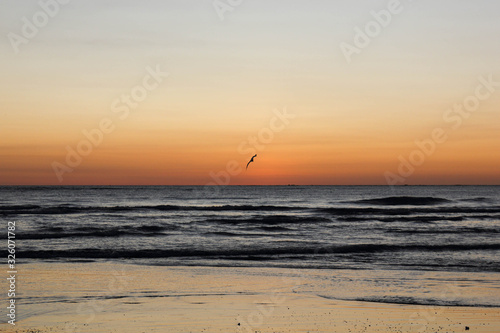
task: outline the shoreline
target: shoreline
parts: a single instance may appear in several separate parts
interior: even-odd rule
[[[346,332],[422,332],[431,331],[464,332],[466,326],[473,332],[500,332],[500,307],[434,306],[394,304],[386,303],[336,300],[302,292],[303,286],[314,283],[306,274],[296,275],[301,270],[273,269],[204,267],[196,266],[147,266],[110,262],[88,263],[45,263],[19,264],[19,277],[18,318],[15,325],[1,324],[1,328],[9,332],[190,332]]]

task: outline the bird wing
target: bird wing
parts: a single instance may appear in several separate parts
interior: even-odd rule
[[[254,155],[247,164],[246,169],[247,169],[249,164],[254,161],[254,158],[258,155]]]

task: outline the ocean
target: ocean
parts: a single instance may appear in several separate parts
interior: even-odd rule
[[[500,186],[237,186],[215,187],[186,186],[0,186],[0,215],[5,224],[1,235],[6,239],[7,221],[16,221],[17,263],[117,261],[140,265],[166,266],[245,267],[288,269],[296,275],[305,271],[314,282],[297,287],[297,292],[313,293],[326,298],[412,304],[500,307]]]

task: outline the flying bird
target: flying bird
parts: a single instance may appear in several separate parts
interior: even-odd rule
[[[247,170],[249,165],[251,162],[254,162],[254,158],[258,155],[256,153],[250,160],[247,164],[246,167]]]

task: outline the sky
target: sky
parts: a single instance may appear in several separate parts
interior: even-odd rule
[[[151,0],[147,1],[115,0],[5,0],[0,3],[0,185],[163,185],[322,184],[326,185],[477,184],[500,184],[500,35],[500,2],[453,0],[434,1],[322,0]],[[246,164],[255,153],[256,157],[245,171]]]

